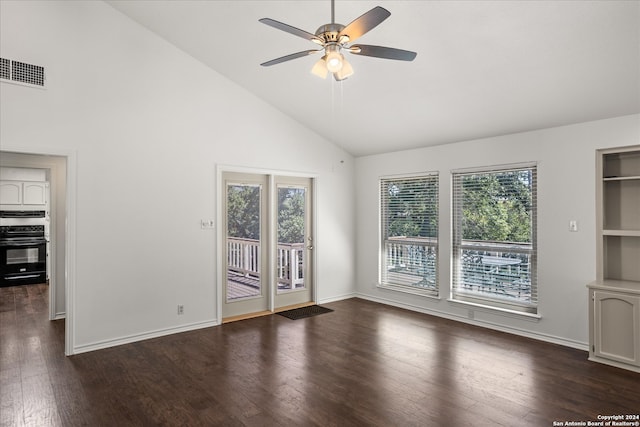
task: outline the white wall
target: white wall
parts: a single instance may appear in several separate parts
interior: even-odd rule
[[[73,153],[75,177],[75,302],[73,309],[73,352],[173,331],[210,324],[219,316],[216,310],[216,231],[200,229],[200,220],[216,218],[216,164],[309,173],[317,175],[317,282],[320,302],[352,294],[354,287],[354,159],[347,153],[303,127],[103,3],[90,1],[1,1],[0,6],[0,56],[46,67],[47,90],[2,83],[0,87],[0,149],[9,151]],[[186,314],[177,317],[176,304],[184,304]]]
[[[47,181],[47,170],[45,169],[14,167],[0,167],[0,180],[9,180],[30,181],[43,182]],[[0,161],[5,161],[4,155]]]
[[[587,283],[595,279],[595,149],[600,148],[640,144],[640,115],[634,115],[605,120],[435,147],[356,158],[357,230],[357,293],[363,297],[486,326],[586,349],[588,338]],[[536,321],[475,310],[475,321],[469,321],[467,308],[449,302],[451,240],[450,235],[451,170],[472,167],[527,162],[538,161],[538,287],[540,320]],[[378,181],[380,176],[434,170],[440,172],[439,276],[442,298],[438,300],[376,288],[379,250],[378,234]],[[569,220],[578,220],[579,232],[568,232]]]

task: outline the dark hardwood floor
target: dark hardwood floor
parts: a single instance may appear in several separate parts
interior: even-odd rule
[[[63,356],[64,322],[47,320],[47,285],[0,288],[0,418],[2,426],[152,426],[156,425],[177,426],[216,425],[235,426],[552,426],[554,421],[598,421],[598,415],[619,415],[640,413],[640,374],[589,362],[585,352],[505,334],[358,299],[325,304],[335,312],[295,321],[278,315],[267,316],[73,356]]]

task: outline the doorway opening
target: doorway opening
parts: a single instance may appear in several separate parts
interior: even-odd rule
[[[71,213],[69,195],[69,186],[74,184],[69,179],[69,159],[69,155],[50,153],[7,151],[1,151],[0,167],[4,169],[27,169],[43,171],[46,180],[49,184],[48,225],[49,254],[48,258],[48,302],[49,320],[56,320],[65,319],[65,354],[69,355],[73,354],[72,327],[69,299],[69,286],[74,276],[70,268],[72,248],[69,236],[70,231],[74,229]]]

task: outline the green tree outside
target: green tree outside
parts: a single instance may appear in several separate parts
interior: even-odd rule
[[[388,223],[388,237],[397,237],[401,236],[412,237],[436,237],[438,230],[438,210],[437,177],[427,177],[418,179],[395,180],[387,185],[388,197],[387,210],[386,214]]]
[[[278,243],[304,243],[305,219],[305,188],[278,188]]]
[[[231,185],[228,187],[227,206],[227,228],[229,237],[242,238],[260,240],[260,187],[256,185]]]
[[[228,189],[227,202],[227,225],[229,237],[260,240],[260,200],[261,194],[260,187],[256,185],[230,185]],[[278,243],[304,243],[305,216],[305,188],[278,188]]]
[[[531,174],[529,170],[496,173],[468,175],[463,178],[463,239],[470,240],[530,243],[532,226],[531,209],[532,205]]]

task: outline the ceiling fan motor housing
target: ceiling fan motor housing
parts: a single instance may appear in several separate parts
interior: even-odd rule
[[[339,35],[341,31],[345,28],[343,24],[332,23],[330,24],[326,24],[318,28],[314,35],[320,38],[326,43],[339,43]]]

